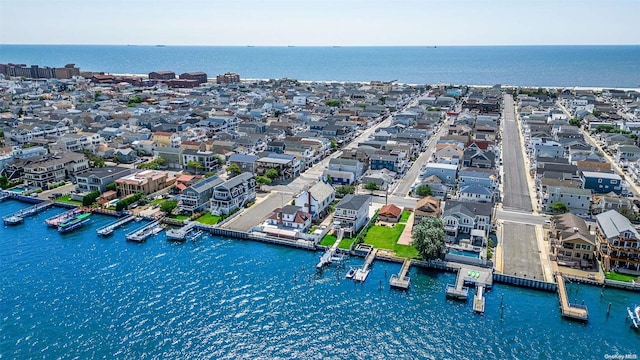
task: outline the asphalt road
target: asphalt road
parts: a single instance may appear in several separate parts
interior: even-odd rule
[[[528,212],[533,211],[526,176],[528,176],[524,161],[521,140],[515,117],[515,112],[512,95],[505,94],[504,99],[503,120],[504,124],[503,141],[503,159],[504,183],[503,206],[504,208],[520,210]]]
[[[419,174],[420,168],[428,162],[435,149],[436,143],[444,133],[448,130],[448,125],[453,121],[450,119],[446,119],[436,134],[435,134],[428,140],[427,149],[423,152],[419,156],[396,186],[393,192],[393,196],[402,197],[406,197]]]
[[[245,232],[262,222],[274,209],[290,203],[292,196],[288,194],[276,192],[272,192],[263,199],[260,203],[245,209],[242,213],[223,225],[222,228]]]
[[[524,224],[509,222],[504,222],[502,230],[503,268],[503,273],[505,274],[538,279],[544,279],[539,250],[537,245],[536,234],[534,225]]]
[[[535,225],[543,225],[544,221],[548,219],[547,217],[539,215],[534,215],[529,213],[508,211],[506,210],[500,210],[496,209],[495,214],[496,220],[500,220],[508,222],[521,223]]]

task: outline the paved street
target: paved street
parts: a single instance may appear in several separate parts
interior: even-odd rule
[[[392,194],[398,197],[405,197],[409,192],[419,173],[421,167],[426,164],[433,153],[437,142],[442,135],[448,130],[448,125],[453,121],[447,118],[440,128],[438,132],[431,137],[427,144],[427,148],[418,158],[399,182]]]
[[[502,229],[503,273],[508,275],[525,276],[529,278],[544,279],[541,261],[536,236],[535,226],[531,225],[509,222],[504,222]]]
[[[244,210],[240,215],[239,215],[222,226],[224,228],[240,231],[247,231],[254,226],[258,225],[261,222],[276,208],[281,207],[285,204],[290,203],[292,197],[291,195],[277,192],[272,192],[254,206]]]
[[[504,101],[503,118],[504,126],[503,143],[504,179],[504,188],[503,207],[531,212],[533,210],[529,193],[529,187],[527,181],[528,171],[525,167],[523,156],[522,146],[518,128],[515,118],[515,111],[512,95],[504,94]]]
[[[496,209],[495,214],[496,220],[501,220],[511,222],[528,224],[535,225],[543,225],[545,220],[547,220],[547,217],[539,215],[535,215],[528,213],[522,212],[518,212],[503,210]]]

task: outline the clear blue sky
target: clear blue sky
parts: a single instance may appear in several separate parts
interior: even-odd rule
[[[0,44],[67,44],[208,45],[344,45],[489,45],[640,44],[640,0],[369,0],[65,0],[0,0]]]

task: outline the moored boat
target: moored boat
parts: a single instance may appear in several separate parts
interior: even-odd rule
[[[640,328],[640,306],[635,306],[632,311],[632,309],[631,308],[627,308],[628,315],[631,321],[631,325],[634,329],[639,330]]]
[[[58,230],[60,233],[64,233],[72,231],[82,226],[87,223],[90,219],[88,218],[93,214],[89,213],[82,213],[66,221],[61,222],[58,226]]]
[[[3,221],[5,225],[16,225],[22,223],[24,220],[24,218],[20,216],[14,215],[12,216],[8,216],[3,218]]]

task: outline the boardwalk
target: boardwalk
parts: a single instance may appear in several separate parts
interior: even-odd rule
[[[411,265],[411,260],[407,258],[404,262],[398,275],[393,274],[390,279],[390,286],[393,288],[404,289],[408,289],[410,284],[410,279],[407,275]]]

